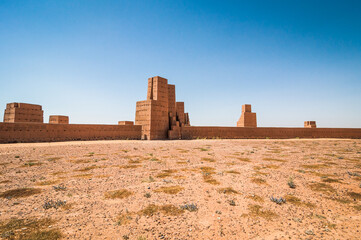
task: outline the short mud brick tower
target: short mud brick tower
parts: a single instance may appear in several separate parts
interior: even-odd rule
[[[175,85],[168,84],[168,80],[158,76],[148,79],[148,83],[147,100],[136,102],[136,108],[135,125],[142,125],[142,139],[154,140],[155,139],[168,139],[170,135],[172,139],[176,138],[181,138],[180,133],[181,135],[180,127],[189,125],[189,115],[184,113],[184,102],[176,102],[175,91]]]
[[[257,124],[256,113],[252,113],[251,109],[251,105],[250,104],[246,104],[242,106],[242,113],[240,118],[237,123],[237,127],[257,127]]]
[[[56,115],[50,115],[49,118],[49,124],[69,124],[69,118],[68,116]]]
[[[22,122],[43,123],[43,112],[42,107],[41,105],[37,105],[24,103],[8,103],[5,110],[4,115],[4,122],[8,122],[13,123]]]
[[[316,128],[316,121],[305,121],[304,123],[304,127],[307,128]]]

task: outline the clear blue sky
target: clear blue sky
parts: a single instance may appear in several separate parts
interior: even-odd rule
[[[241,104],[249,103],[257,114],[259,126],[303,126],[303,121],[316,120],[319,127],[361,127],[361,1],[307,1],[227,1],[197,0],[181,1],[173,0],[155,1],[65,0],[32,1],[0,0],[0,108],[4,109],[7,102],[24,102],[41,104],[45,112],[44,119],[48,123],[48,115],[55,114],[69,115],[71,123],[99,123],[116,124],[118,120],[135,120],[135,102],[146,99],[147,78],[158,75],[167,78],[171,84],[176,84],[177,101],[185,101],[185,109],[189,112],[192,125],[235,126],[241,112]]]

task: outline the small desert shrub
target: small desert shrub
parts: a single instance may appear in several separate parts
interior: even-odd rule
[[[8,198],[6,199],[17,198],[26,197],[37,194],[41,193],[41,189],[35,188],[20,188],[16,189],[8,190],[2,193],[0,193],[0,198]]]
[[[180,186],[172,186],[168,187],[161,187],[153,191],[158,192],[162,192],[168,194],[176,194],[183,190],[184,188]]]
[[[361,177],[361,174],[360,174],[356,172],[348,172],[347,171],[348,175],[352,176]]]
[[[293,189],[297,187],[296,186],[293,180],[295,179],[293,177],[289,177],[288,184],[289,187]]]
[[[146,193],[145,195],[144,193],[144,197],[149,198],[151,197],[151,194],[150,193]]]
[[[43,208],[47,210],[48,209],[53,208],[58,209],[60,207],[65,206],[66,202],[64,199],[64,201],[60,200],[52,201],[54,200],[48,200],[50,201],[45,201],[44,205],[43,203]]]
[[[236,206],[236,204],[234,200],[230,200],[228,201],[229,205],[234,206]]]
[[[28,166],[29,167],[34,166],[38,166],[42,165],[42,163],[33,161],[29,161],[25,163],[24,162],[24,166]]]
[[[60,160],[62,158],[60,157],[54,157],[46,159],[51,162],[53,162],[57,160]]]
[[[65,191],[66,189],[66,187],[64,185],[60,184],[61,185],[53,186],[53,189],[56,191]]]
[[[198,211],[198,208],[196,204],[190,203],[192,204],[188,204],[182,205],[180,207],[181,209],[186,210],[191,212]]]
[[[131,196],[133,194],[132,192],[125,189],[121,189],[119,190],[109,191],[105,193],[105,198],[112,199],[120,198],[121,199]]]
[[[272,196],[271,198],[270,196],[270,199],[271,201],[276,203],[277,204],[282,205],[280,204],[286,203],[286,199],[282,198],[283,197],[277,198],[276,198]]]

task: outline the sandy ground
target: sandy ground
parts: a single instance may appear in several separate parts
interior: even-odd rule
[[[289,140],[206,140],[176,141],[103,141],[52,143],[6,144],[0,145],[0,232],[3,239],[10,235],[1,228],[11,219],[50,219],[55,222],[46,228],[59,230],[64,239],[248,239],[361,239],[361,140],[318,139],[314,140],[293,139]],[[21,188],[40,189],[30,196],[7,196],[7,191]],[[65,205],[46,209],[44,203],[51,201],[66,201]],[[282,205],[272,202],[269,197],[282,198],[286,200]],[[16,229],[13,237],[20,236],[27,228]],[[184,209],[186,204],[193,204],[197,209]],[[54,186],[64,187],[56,190]],[[118,195],[113,193],[119,189]]]

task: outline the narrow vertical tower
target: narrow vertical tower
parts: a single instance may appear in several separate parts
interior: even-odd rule
[[[251,110],[251,105],[249,104],[244,104],[246,105],[242,105],[242,113],[240,118],[237,123],[237,127],[257,127],[256,113],[253,113]]]

